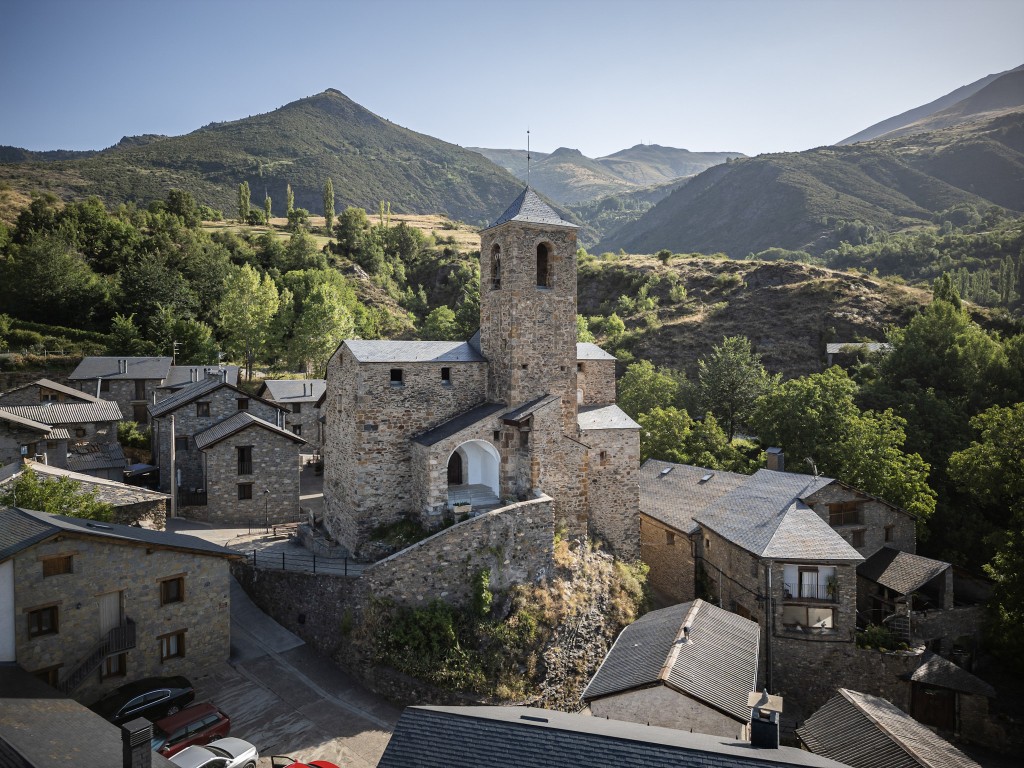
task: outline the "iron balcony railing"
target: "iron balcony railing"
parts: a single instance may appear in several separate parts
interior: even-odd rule
[[[786,600],[812,600],[830,602],[838,602],[838,590],[836,585],[832,584],[804,584],[785,582],[784,587],[785,591],[784,595]]]
[[[99,667],[108,656],[126,651],[136,647],[136,625],[132,619],[126,618],[122,623],[112,629],[92,647],[84,659],[69,670],[68,674],[59,684],[59,689],[66,694],[75,689],[93,672]]]

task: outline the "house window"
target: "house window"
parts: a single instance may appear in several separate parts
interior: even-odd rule
[[[709,550],[710,548],[710,539],[706,536],[704,540],[705,550]]]
[[[135,400],[147,400],[146,393],[145,380],[134,380]]]
[[[403,369],[390,369],[390,382],[392,386],[402,386],[404,382],[403,375]]]
[[[148,419],[148,414],[147,405],[137,403],[132,406],[133,414],[133,420],[141,424],[147,423]]]
[[[675,546],[675,536],[674,532],[670,531],[665,531],[666,537],[666,545],[671,546]]]
[[[856,529],[851,532],[851,545],[855,548],[859,548],[865,546],[865,529]]]
[[[174,658],[181,658],[185,656],[185,630],[179,630],[179,631],[159,637],[161,657],[161,662]]]
[[[441,377],[442,383],[447,384],[451,384],[451,371],[450,367],[441,367]]]
[[[75,434],[77,438],[84,438],[86,435],[86,429],[81,427],[75,428]]]
[[[55,688],[59,685],[59,672],[63,664],[55,665],[39,669],[32,673],[34,677]]]
[[[28,634],[29,638],[33,638],[46,635],[55,634],[59,633],[59,623],[58,606],[54,605],[27,611],[28,627]]]
[[[577,372],[579,373],[583,373],[585,369],[584,368],[584,363],[578,361],[577,366]]]
[[[291,410],[293,414],[300,414],[302,409],[302,403],[295,403],[291,405]]]
[[[42,561],[43,573],[44,578],[57,575],[73,573],[73,555],[61,555],[63,556],[51,557]]]
[[[798,570],[799,575],[798,590],[798,597],[809,599],[821,599],[825,597],[824,587],[819,580],[819,572],[817,567],[800,567]]]
[[[241,483],[237,485],[238,500],[250,500],[253,498],[252,493],[253,483]]]
[[[107,379],[101,379],[100,386],[100,392],[110,392],[110,381]]]
[[[894,525],[886,525],[884,529],[884,542],[892,542],[894,539]]]
[[[542,243],[537,246],[536,257],[537,272],[536,279],[536,283],[538,287],[542,287],[549,288],[553,287],[553,276],[550,261],[550,252],[548,246]]]
[[[179,603],[184,601],[184,576],[178,576],[160,581],[160,606],[175,603]]]
[[[856,524],[860,522],[860,501],[845,501],[828,504],[829,518],[829,524],[833,526],[838,526]]]
[[[301,436],[302,432],[302,424],[292,425],[292,432],[297,436]]]
[[[101,669],[101,679],[126,676],[127,658],[127,653],[121,653],[109,656],[105,659],[103,667]]]
[[[189,452],[189,440],[188,436],[177,436],[175,439],[175,451],[178,453]]]
[[[237,408],[238,411],[245,411],[249,409],[249,405],[250,401],[249,398],[236,398]]]
[[[252,450],[252,446],[236,446],[237,462],[237,473],[240,475],[249,475],[253,474]]]
[[[496,431],[493,431],[493,441],[496,442],[500,442],[501,434],[502,433],[498,430],[494,430]]]
[[[782,622],[785,627],[793,629],[798,628],[804,629],[829,630],[834,629],[834,612],[832,608],[824,607],[793,605],[783,605],[783,611]]]
[[[497,290],[501,289],[501,275],[500,246],[496,244],[492,247],[491,258],[491,290]]]
[[[530,438],[529,430],[521,430],[519,434],[520,440],[520,448],[524,450],[529,448],[529,436]]]
[[[210,417],[210,402],[196,402],[196,413],[197,417]]]

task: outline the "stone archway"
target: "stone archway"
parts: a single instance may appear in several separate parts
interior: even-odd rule
[[[459,485],[486,487],[494,496],[500,497],[499,486],[499,471],[500,457],[493,445],[483,440],[471,440],[461,444],[452,452],[448,462],[448,486]],[[453,472],[456,464],[459,470],[458,483],[452,481],[457,478]]]

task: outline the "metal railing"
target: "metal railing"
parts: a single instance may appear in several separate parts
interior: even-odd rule
[[[786,600],[814,600],[830,602],[838,602],[838,590],[835,585],[823,584],[807,585],[809,584],[797,584],[785,581],[784,586],[785,591],[784,594]]]
[[[255,549],[246,553],[246,563],[257,569],[291,571],[334,575],[352,578],[361,576],[366,564],[353,562],[348,557],[338,558],[319,556],[313,553],[261,552]]]
[[[61,691],[66,694],[78,687],[85,679],[103,663],[107,656],[132,649],[136,647],[136,625],[132,619],[126,618],[124,622],[110,630],[107,635],[95,644],[84,659],[75,666],[70,669],[64,680],[60,682],[58,686]]]

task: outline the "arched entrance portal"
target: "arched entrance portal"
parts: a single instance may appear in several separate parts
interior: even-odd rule
[[[448,459],[448,482],[450,499],[455,486],[460,486],[466,490],[479,490],[499,498],[499,456],[495,448],[488,442],[481,440],[471,440],[459,445]]]

